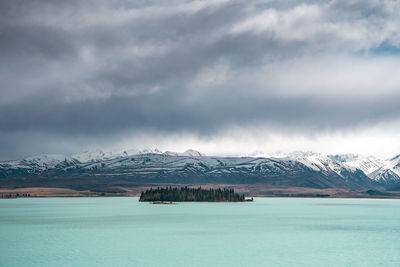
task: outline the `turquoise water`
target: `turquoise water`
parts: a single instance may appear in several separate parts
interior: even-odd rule
[[[137,198],[28,198],[24,199],[0,199],[0,266],[7,266],[387,266],[400,266],[400,200],[264,198],[258,198],[252,203],[180,203],[176,205],[154,205],[146,203],[139,203]]]

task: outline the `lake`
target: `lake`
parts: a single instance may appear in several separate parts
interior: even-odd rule
[[[174,205],[156,205],[138,202],[138,198],[36,198],[4,199],[0,200],[0,266],[387,266],[400,266],[400,200],[276,198],[255,198],[255,202],[241,203],[181,203]]]

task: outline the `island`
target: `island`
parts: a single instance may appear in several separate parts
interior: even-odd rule
[[[161,188],[159,187],[155,189],[151,188],[141,193],[139,201],[142,202],[151,202],[155,204],[169,204],[173,202],[238,202],[253,201],[253,198],[247,200],[244,195],[235,193],[233,189],[219,189],[202,189],[201,187],[195,188],[190,188],[186,186],[184,187],[171,187]]]

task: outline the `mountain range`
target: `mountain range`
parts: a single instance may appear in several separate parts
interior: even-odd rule
[[[90,189],[94,187],[115,185],[126,186],[139,184],[144,185],[155,185],[161,183],[188,184],[260,184],[278,187],[339,188],[354,190],[400,190],[400,155],[392,158],[383,160],[372,156],[365,156],[356,154],[326,155],[310,152],[299,152],[276,156],[262,157],[227,157],[207,156],[195,150],[188,150],[182,153],[168,151],[164,152],[156,149],[139,151],[134,150],[118,153],[104,152],[100,150],[73,155],[43,155],[31,157],[22,160],[6,161],[0,161],[0,187],[18,187],[37,186],[64,187],[78,189]]]

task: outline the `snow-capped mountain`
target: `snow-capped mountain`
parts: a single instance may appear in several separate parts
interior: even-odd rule
[[[397,156],[384,162],[383,162],[382,166],[381,166],[369,174],[370,177],[375,180],[388,185],[399,183],[400,179],[400,155]]]
[[[6,161],[0,162],[0,174],[2,169],[3,171],[12,170],[18,170],[22,172],[25,170],[28,173],[35,173],[42,172],[54,168],[58,165],[63,162],[79,163],[79,161],[75,160],[71,157],[59,154],[43,154],[45,155],[40,155],[26,158],[22,160],[18,161]]]
[[[202,154],[198,151],[191,149],[189,149],[187,150],[186,151],[182,153],[178,153],[179,156],[197,157],[199,157],[206,156]]]
[[[331,158],[341,162],[348,166],[360,169],[369,177],[374,180],[389,187],[396,184],[400,183],[400,155],[390,159],[385,160],[379,159],[373,156],[366,156],[355,154],[347,154],[345,155],[338,155],[330,156]]]
[[[0,162],[0,183],[23,181],[24,185],[30,184],[34,187],[43,182],[47,186],[53,184],[87,188],[91,184],[114,184],[139,183],[143,184],[172,183],[214,183],[267,184],[273,186],[291,187],[295,186],[300,187],[328,188],[335,187],[361,190],[366,189],[387,187],[397,181],[388,177],[394,177],[393,173],[385,172],[383,166],[372,172],[366,167],[368,162],[380,163],[376,160],[367,160],[358,156],[326,156],[321,154],[309,152],[302,153],[298,152],[279,157],[220,157],[206,156],[195,150],[188,150],[182,153],[168,151],[164,152],[157,149],[142,151],[132,150],[115,153],[99,151],[86,152],[69,156],[57,155],[45,155],[29,158],[19,161],[6,161]],[[398,159],[393,158],[390,165],[384,165],[395,173],[398,169]],[[382,174],[376,172],[382,169]]]
[[[361,169],[365,174],[369,175],[381,167],[384,163],[384,161],[372,156],[363,157],[359,156],[359,157],[353,159],[349,161],[346,161],[346,164],[353,167]]]
[[[116,154],[112,152],[105,152],[101,150],[96,150],[92,151],[86,151],[82,153],[72,155],[71,158],[75,159],[81,162],[87,162],[100,160],[109,159],[117,156],[120,154]],[[122,153],[126,153],[125,151]]]
[[[377,158],[373,156],[368,156],[356,154],[343,154],[339,155],[331,155],[327,156],[334,160],[339,162],[344,163],[349,166],[360,169],[366,174],[368,175],[375,171],[381,167],[385,164],[385,160],[382,160]]]

